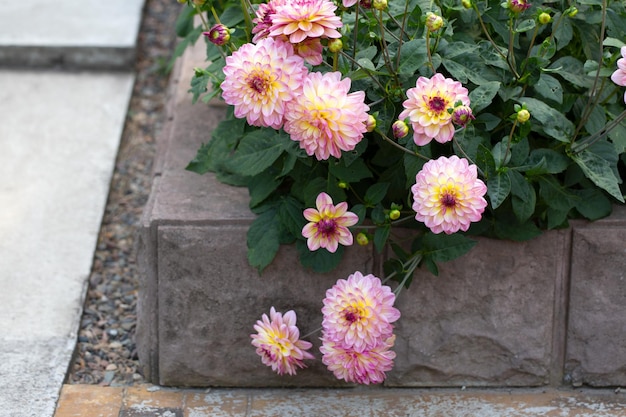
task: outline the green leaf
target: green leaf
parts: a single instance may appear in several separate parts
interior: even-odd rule
[[[306,223],[306,220],[303,215],[304,206],[300,202],[291,196],[286,196],[288,197],[281,198],[278,207],[278,214],[281,224],[295,237],[300,237],[301,235],[302,229]]]
[[[517,100],[521,104],[526,103],[531,113],[531,120],[535,120],[539,122],[542,131],[551,137],[565,143],[570,143],[575,129],[573,123],[566,118],[563,114],[556,109],[539,100],[529,97],[525,97]],[[533,130],[535,130],[535,123],[533,123]]]
[[[498,172],[496,176],[490,177],[487,181],[487,193],[491,201],[491,206],[495,209],[500,206],[509,194],[511,190],[511,181],[509,177],[506,172]]]
[[[467,55],[458,56],[453,60],[444,58],[442,62],[447,71],[457,80],[464,84],[470,81],[478,85],[483,85],[493,81],[488,79],[483,76],[485,74],[489,74],[489,70],[485,66],[480,64],[480,60],[475,56],[467,54]]]
[[[583,63],[571,56],[565,56],[558,59],[551,64],[548,68],[544,69],[545,72],[550,72],[558,74],[566,81],[575,85],[576,86],[584,88],[589,88],[593,82],[592,78],[587,76],[584,71]],[[569,19],[563,19],[566,21]]]
[[[374,246],[379,254],[383,251],[383,250],[387,241],[391,231],[391,227],[388,223],[384,225],[376,228],[374,235]]]
[[[563,100],[563,90],[560,83],[556,78],[549,75],[545,73],[541,73],[538,82],[534,85],[534,89],[538,96],[544,99],[550,100],[560,104],[562,104]]]
[[[343,246],[339,246],[336,252],[332,253],[323,248],[321,248],[315,251],[309,251],[306,241],[300,240],[296,240],[296,246],[300,256],[301,263],[305,268],[309,268],[318,273],[326,273],[331,271],[337,267],[341,261],[345,250]]]
[[[490,105],[498,92],[500,88],[501,83],[497,81],[491,81],[480,85],[469,93],[469,96],[473,112],[476,113]]]
[[[494,228],[494,232],[497,237],[501,239],[506,239],[516,241],[524,241],[529,240],[541,235],[541,231],[532,221],[518,222],[512,213],[510,216],[503,215],[497,218]]]
[[[281,140],[281,135],[271,129],[256,129],[245,135],[241,141],[235,153],[226,165],[231,171],[240,175],[249,176],[257,175],[274,163],[286,148],[285,142]]]
[[[620,154],[626,152],[626,128],[623,124],[619,124],[612,129],[608,134],[608,136],[612,143],[613,143],[617,153]]]
[[[425,39],[418,38],[409,41],[403,44],[400,50],[401,56],[400,64],[397,73],[410,75],[414,74],[417,70],[425,65],[428,61],[428,57],[426,51],[426,43]]]
[[[373,176],[363,159],[356,159],[348,166],[346,166],[346,162],[344,158],[340,158],[342,159],[329,161],[329,172],[334,176],[340,180],[348,182],[357,182],[365,178],[370,178]]]
[[[270,195],[275,191],[282,182],[283,181],[279,179],[272,173],[266,171],[250,178],[248,184],[250,199],[249,205],[252,209],[261,203]]]
[[[617,161],[617,155],[613,145],[605,141],[599,141],[579,152],[573,154],[572,158],[582,170],[587,178],[588,178],[595,184],[606,191],[620,202],[625,203],[624,198],[619,187],[619,179],[614,172],[614,167]]]
[[[552,25],[554,32],[554,36],[556,40],[558,51],[564,47],[569,44],[572,39],[573,35],[573,29],[570,20],[567,16],[562,16],[562,13],[559,12],[554,15]]]
[[[517,33],[521,33],[526,32],[535,28],[536,24],[534,19],[526,19],[519,22],[519,23],[515,29],[516,34]]]
[[[543,148],[539,148],[531,151],[526,164],[535,166],[543,160],[545,161],[545,165],[543,165],[543,173],[557,174],[565,171],[571,162],[568,157],[551,149]]]
[[[583,190],[577,190],[573,191],[580,197],[580,199],[575,206],[576,210],[586,218],[593,221],[606,217],[612,212],[612,202],[598,189],[585,189]]]
[[[250,265],[257,268],[260,273],[270,264],[276,255],[280,246],[279,237],[279,222],[276,209],[269,209],[258,216],[252,223],[247,234],[248,260]]]
[[[535,211],[536,201],[536,194],[534,189],[530,183],[521,174],[511,169],[508,173],[511,183],[512,205],[514,213],[519,222],[524,222],[530,218]]]
[[[377,183],[369,187],[364,197],[364,200],[368,206],[374,206],[379,203],[383,200],[386,194],[390,184],[388,183]]]
[[[578,200],[577,196],[557,182],[557,180],[553,177],[543,176],[538,178],[540,186],[539,191],[540,196],[548,206],[560,211],[568,211],[575,206]]]
[[[443,233],[439,234],[427,233],[420,242],[422,246],[420,250],[423,254],[424,259],[430,259],[435,262],[447,262],[457,258],[469,252],[475,246],[477,242],[461,234],[452,234],[448,235]]]
[[[227,27],[232,28],[236,27],[240,23],[244,21],[244,16],[241,8],[238,4],[237,6],[232,6],[228,8],[224,11],[220,17],[220,22]]]
[[[192,31],[194,27],[193,22],[196,11],[194,7],[189,6],[185,6],[181,11],[175,22],[175,32],[178,37],[184,38]]]
[[[207,92],[207,86],[211,79],[211,75],[205,72],[200,73],[202,74],[194,74],[190,82],[191,88],[187,91],[193,94],[192,99],[192,104],[196,103],[200,95]]]

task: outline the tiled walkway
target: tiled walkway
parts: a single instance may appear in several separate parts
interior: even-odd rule
[[[250,417],[291,417],[379,417],[528,417],[532,416],[555,417],[626,417],[626,392],[601,390],[558,391],[554,390],[515,390],[511,391],[387,389],[345,389],[341,390],[315,389],[299,390],[295,389],[271,390],[231,389],[169,389],[148,385],[133,387],[105,387],[85,385],[64,385],[55,417],[229,417],[233,416]]]

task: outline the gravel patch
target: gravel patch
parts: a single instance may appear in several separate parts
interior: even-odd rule
[[[135,342],[136,310],[138,283],[138,271],[136,261],[135,239],[142,211],[150,192],[152,164],[155,154],[155,139],[159,133],[165,120],[165,105],[168,76],[165,70],[175,45],[174,23],[182,5],[172,0],[146,0],[143,19],[138,41],[137,60],[134,68],[137,76],[117,159],[94,260],[73,362],[70,366],[67,384],[92,384],[121,386],[144,382],[139,367]]]

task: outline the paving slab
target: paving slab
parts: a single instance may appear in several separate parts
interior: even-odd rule
[[[382,389],[374,388],[344,389],[281,389],[211,389],[207,390],[189,389],[163,389],[157,386],[146,386],[119,388],[78,385],[64,385],[56,417],[91,417],[95,416],[126,417],[254,417],[395,417],[584,417],[626,417],[626,393],[607,390],[460,390]]]
[[[15,417],[29,416],[42,417],[51,416],[74,349],[87,281],[91,266],[134,78],[132,73],[69,73],[2,70],[0,76],[0,260],[0,415]]]
[[[134,62],[136,40],[140,25],[144,0],[59,0],[55,1],[43,0],[0,0],[0,65],[5,66],[12,65],[41,66],[46,67],[57,65],[84,67],[130,68]]]

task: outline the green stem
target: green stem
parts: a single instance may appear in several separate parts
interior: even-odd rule
[[[340,53],[352,63],[360,68],[364,71],[365,71],[368,76],[383,90],[381,91],[385,91],[385,89],[376,77],[375,78],[368,69],[362,66],[354,59],[344,52],[340,50]]]

